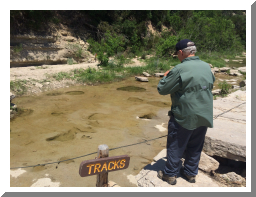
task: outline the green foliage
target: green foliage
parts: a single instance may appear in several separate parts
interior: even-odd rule
[[[60,81],[64,79],[71,79],[70,73],[64,72],[60,72],[58,73],[53,75],[53,79],[54,78],[58,81]]]
[[[176,36],[168,36],[166,39],[162,38],[160,40],[158,44],[157,43],[157,47],[156,52],[157,56],[165,56],[169,55],[170,52],[174,52],[175,50],[175,46],[177,42],[177,40]]]
[[[212,17],[202,16],[202,13],[194,13],[193,17],[189,18],[186,23],[186,27],[181,29],[178,35],[179,39],[183,39],[186,38],[190,39],[195,42],[198,49],[208,51],[219,51],[219,52],[227,50],[234,51],[242,51],[243,49],[240,39],[235,33],[235,26],[231,20],[220,17],[216,16]]]
[[[246,78],[246,72],[244,72],[240,71],[241,74],[243,74],[243,80],[247,79]]]
[[[27,89],[28,88],[24,85],[28,82],[25,80],[17,80],[15,81],[11,81],[10,84],[10,90],[14,92],[18,95],[24,95],[22,94],[26,93]]]
[[[14,50],[15,53],[18,53],[22,51],[23,49],[22,44],[18,44],[20,45],[15,46],[13,50]]]
[[[108,64],[109,59],[107,55],[102,52],[99,52],[99,54],[97,54],[97,57],[100,62],[100,65],[106,67]]]
[[[221,90],[220,94],[221,92],[221,95],[225,96],[224,95],[228,94],[231,87],[230,83],[229,85],[225,80],[223,82],[219,82],[219,84],[218,85]]]

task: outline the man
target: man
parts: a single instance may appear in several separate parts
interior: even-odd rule
[[[198,173],[198,165],[205,138],[207,127],[213,128],[213,96],[211,92],[215,78],[211,71],[209,64],[200,60],[198,56],[195,56],[196,48],[195,44],[191,40],[185,39],[180,41],[176,45],[176,53],[181,63],[175,66],[171,71],[167,71],[159,82],[157,89],[158,89],[159,94],[164,95],[171,94],[172,106],[168,114],[170,118],[168,125],[167,150],[167,161],[163,171],[158,171],[158,177],[172,185],[176,184],[176,179],[178,172],[180,161],[186,148],[186,153],[184,166],[181,170],[181,174],[191,183],[195,183],[195,178]]]

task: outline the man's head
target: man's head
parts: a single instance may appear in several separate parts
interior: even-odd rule
[[[196,47],[194,43],[193,41],[192,43],[192,41],[188,39],[186,39],[179,41],[176,45],[176,50],[175,54],[177,54],[180,61],[182,62],[182,60],[188,57],[193,56],[195,55],[196,51]]]

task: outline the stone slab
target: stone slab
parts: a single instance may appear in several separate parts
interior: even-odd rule
[[[141,170],[139,174],[134,177],[137,181],[137,186],[142,187],[219,187],[219,186],[216,182],[199,170],[196,179],[196,183],[190,183],[178,173],[177,177],[177,181],[176,185],[171,185],[157,177],[157,171],[159,170],[163,170],[166,161],[163,157],[155,162],[151,162],[153,163],[147,165],[144,169]],[[182,163],[180,163],[180,168],[182,165]]]
[[[135,78],[137,81],[148,82],[149,81],[147,77],[141,77],[135,76]]]

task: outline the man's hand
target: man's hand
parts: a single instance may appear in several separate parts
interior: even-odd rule
[[[165,72],[164,75],[164,76],[168,76],[167,75],[170,71],[169,70]]]

